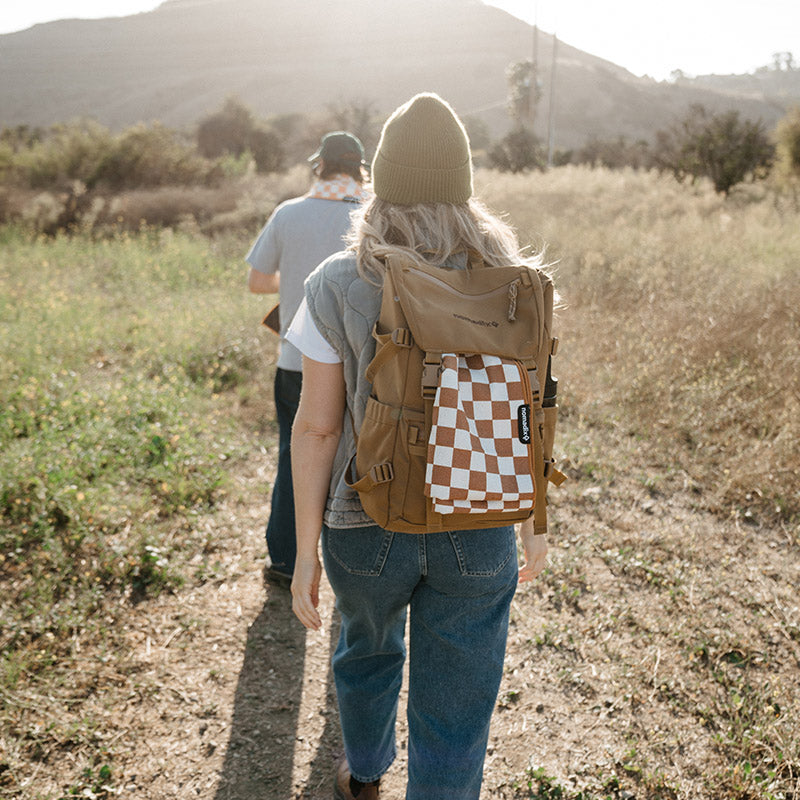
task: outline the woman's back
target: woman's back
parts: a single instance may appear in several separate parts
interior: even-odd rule
[[[472,167],[468,139],[459,118],[440,97],[425,94],[415,97],[387,119],[373,164],[374,199],[359,214],[350,233],[350,251],[327,260],[308,278],[303,321],[296,328],[311,327],[329,346],[322,362],[305,353],[303,390],[292,441],[297,521],[298,557],[292,588],[294,610],[306,627],[319,628],[320,533],[326,573],[336,595],[343,626],[333,662],[345,753],[335,784],[334,798],[377,798],[380,778],[394,761],[396,715],[406,653],[406,621],[411,642],[409,697],[408,800],[478,799],[489,726],[502,674],[509,610],[518,579],[533,577],[543,566],[547,544],[528,526],[520,530],[527,563],[517,569],[514,526],[504,525],[477,530],[444,530],[423,535],[386,530],[365,513],[357,494],[347,486],[345,475],[362,427],[372,384],[367,368],[375,352],[374,326],[379,317],[386,258],[400,253],[410,263],[464,268],[468,251],[496,267],[522,262],[513,231],[472,198]]]

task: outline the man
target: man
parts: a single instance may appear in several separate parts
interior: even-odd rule
[[[364,148],[358,138],[348,132],[334,131],[323,136],[319,149],[309,159],[316,179],[307,195],[286,201],[277,207],[260,233],[245,259],[250,266],[249,291],[261,294],[280,294],[280,346],[274,385],[274,393],[279,432],[279,452],[277,472],[272,494],[270,515],[266,530],[267,545],[271,563],[264,574],[268,583],[286,588],[290,586],[296,555],[294,506],[290,451],[291,430],[299,400],[302,378],[302,356],[297,349],[283,338],[303,298],[303,282],[321,261],[345,248],[343,237],[349,228],[351,211],[367,196],[364,187]]]

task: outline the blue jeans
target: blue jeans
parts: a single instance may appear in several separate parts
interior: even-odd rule
[[[266,540],[272,567],[281,572],[292,575],[296,557],[295,515],[290,451],[292,427],[299,403],[302,380],[302,373],[277,368],[274,382],[274,395],[279,433],[279,447],[277,473],[272,492],[270,517],[266,529]]]
[[[406,650],[404,640],[407,612],[410,607],[410,668],[408,709],[409,741],[407,800],[466,800],[479,797],[490,722],[502,676],[510,605],[518,581],[514,527],[420,535],[387,532],[380,528],[334,529],[322,528],[323,559],[342,619],[341,635],[332,660],[345,750],[352,775],[363,783],[378,779],[395,758],[395,725]]]

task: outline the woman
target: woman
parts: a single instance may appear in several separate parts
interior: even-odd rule
[[[532,523],[521,526],[525,563],[518,571],[513,527],[416,535],[384,531],[367,516],[344,477],[371,388],[363,373],[375,352],[371,332],[379,311],[384,257],[399,250],[417,260],[443,267],[465,267],[465,250],[476,250],[490,266],[511,265],[523,261],[514,233],[473,199],[471,155],[464,127],[448,104],[434,94],[420,94],[396,110],[385,124],[372,168],[374,197],[355,218],[349,250],[327,259],[306,281],[306,297],[287,336],[303,353],[304,384],[291,441],[297,516],[297,558],[292,586],[294,612],[307,628],[319,629],[318,590],[321,573],[318,546],[321,532],[324,563],[343,621],[333,663],[345,751],[335,783],[335,798],[378,798],[380,779],[395,758],[395,722],[405,656],[404,633],[408,610],[410,639],[408,800],[464,800],[479,796],[490,721],[502,674],[509,608],[518,581],[533,578],[543,569],[547,548],[544,536],[534,536]]]

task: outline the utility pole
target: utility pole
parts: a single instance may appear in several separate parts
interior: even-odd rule
[[[549,105],[548,114],[548,155],[547,162],[548,168],[552,168],[553,162],[554,134],[554,117],[555,95],[556,71],[558,40],[556,34],[553,34],[552,57],[552,62],[550,80]]]
[[[531,133],[535,134],[536,110],[538,99],[539,84],[538,71],[538,1],[534,0],[534,19],[532,49],[532,68],[530,80],[530,101]]]

